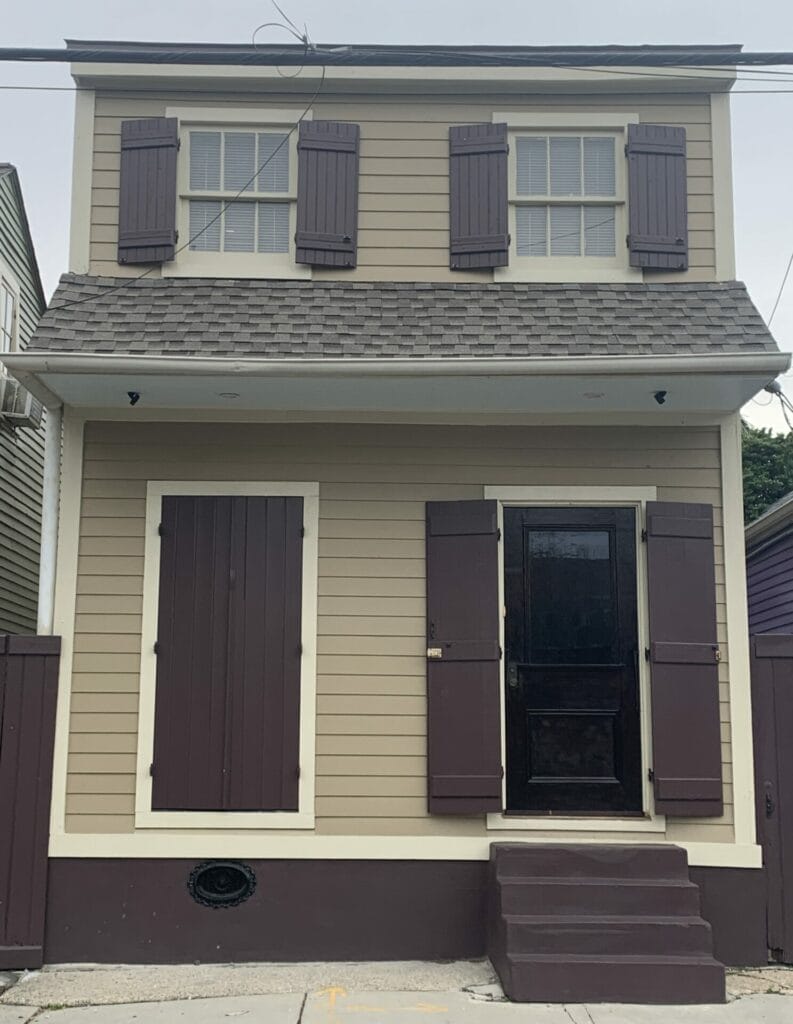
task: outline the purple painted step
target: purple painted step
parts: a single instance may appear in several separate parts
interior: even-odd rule
[[[726,1001],[724,968],[711,958],[655,956],[600,956],[511,954],[508,958],[508,972],[501,977],[505,993],[515,1002],[612,1002],[658,1004],[685,1004],[722,1003]]]
[[[712,951],[711,926],[699,917],[613,916],[592,916],[580,917],[564,914],[544,917],[523,915],[502,917],[507,949],[511,952],[548,954],[563,953],[572,949],[581,954],[632,955],[710,955]]]
[[[580,915],[651,913],[659,915],[697,916],[700,912],[699,888],[691,882],[680,879],[597,879],[522,878],[506,876],[497,880],[501,909],[506,914],[557,914],[568,913]]]
[[[642,844],[506,844],[491,845],[489,888],[488,951],[508,996],[515,1001],[540,1002],[614,1001],[648,1003],[690,1003],[725,1001],[724,967],[713,958],[711,929],[699,913],[699,889],[689,880],[686,852],[673,846]]]

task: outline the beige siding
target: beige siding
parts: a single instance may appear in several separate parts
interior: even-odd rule
[[[687,129],[690,248],[690,271],[671,275],[672,280],[712,280],[715,275],[713,181],[709,96],[703,95],[588,95],[559,98],[541,97],[530,103],[508,96],[493,95],[485,102],[447,98],[429,101],[412,97],[386,97],[365,103],[327,94],[313,105],[314,117],[357,122],[361,128],[360,198],[358,269],[351,271],[314,271],[316,279],[383,280],[482,281],[482,274],[451,273],[448,268],[448,128],[454,124],[491,121],[494,111],[521,111],[538,113],[592,111],[624,111],[638,114],[641,120],[681,126]],[[284,108],[283,98],[263,96],[253,102],[249,95],[202,96],[197,100],[186,95],[155,98],[98,95],[96,103],[92,188],[91,241],[91,273],[110,275],[138,274],[137,267],[121,268],[116,261],[118,210],[119,129],[121,119],[162,115],[168,105],[230,105]],[[298,114],[303,108],[298,100],[293,104]]]
[[[466,427],[214,424],[92,423],[86,431],[67,801],[67,832],[132,832],[146,483],[147,479],[266,480],[319,480],[320,499],[317,737],[317,833],[335,834],[485,835],[483,819],[431,819],[425,811],[424,504],[426,500],[482,497],[484,484],[636,486],[657,484],[659,499],[707,501],[715,504],[719,632],[725,656],[720,666],[726,811],[722,820],[669,823],[675,840],[731,840],[731,767],[721,511],[719,436],[717,428]]]

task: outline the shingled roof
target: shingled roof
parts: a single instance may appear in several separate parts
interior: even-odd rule
[[[173,278],[119,279],[64,275],[29,349],[70,352],[285,358],[440,358],[656,355],[777,352],[777,345],[740,282],[661,284],[391,283],[284,281]]]

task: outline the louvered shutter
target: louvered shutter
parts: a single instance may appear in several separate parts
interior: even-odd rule
[[[176,213],[178,129],[177,119],[162,117],[121,122],[121,143],[118,262],[122,264],[161,263],[174,259],[176,239]]]
[[[357,264],[358,185],[360,128],[357,124],[329,121],[301,121],[299,129],[298,152],[298,185],[296,247],[296,262],[338,268],[354,268]]]
[[[162,507],[160,591],[159,596],[152,809],[156,810],[298,810],[302,535],[302,498],[165,496]]]
[[[627,154],[628,160],[629,222],[628,246],[631,266],[646,269],[681,271],[688,268],[686,129],[663,125],[631,124],[628,128]]]
[[[508,149],[506,124],[482,124],[451,127],[449,131],[450,269],[455,270],[493,268],[507,265],[509,244],[508,225],[507,160]]]
[[[491,501],[428,502],[426,510],[428,749],[428,803],[430,814],[474,814],[502,809],[500,717],[500,678],[497,504]]]
[[[647,506],[647,559],[648,571],[654,790],[656,811],[675,816],[720,816],[723,812],[718,673],[719,650],[717,640],[712,505],[665,502],[650,502]]]

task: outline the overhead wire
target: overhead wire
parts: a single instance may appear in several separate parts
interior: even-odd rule
[[[784,275],[772,309],[767,322],[768,327],[770,327],[775,315],[784,291],[791,269],[793,266],[793,251],[792,251],[786,267]]]

